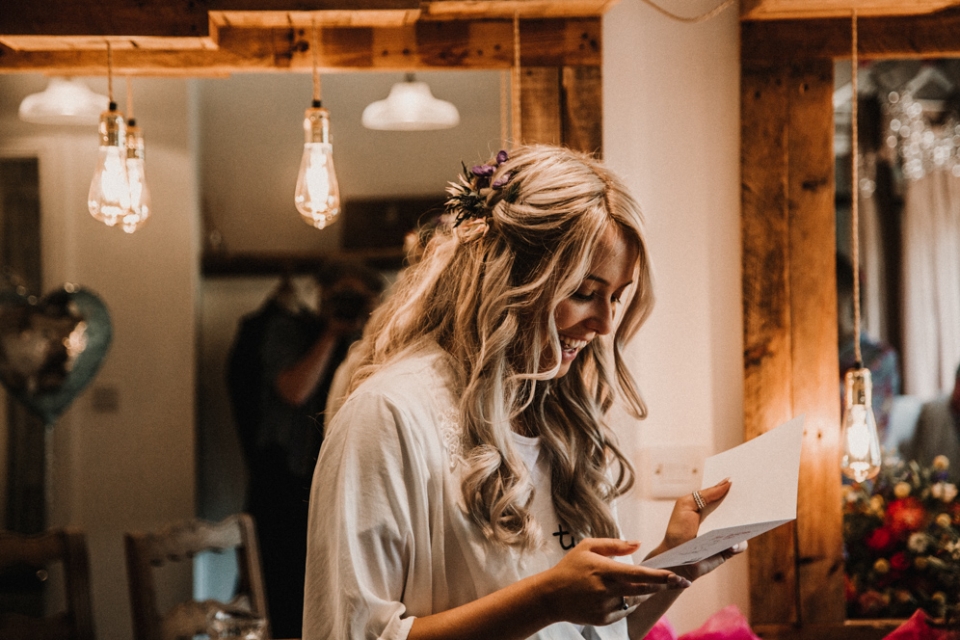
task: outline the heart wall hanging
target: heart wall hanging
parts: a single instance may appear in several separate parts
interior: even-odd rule
[[[47,426],[51,426],[96,375],[108,351],[112,336],[112,326],[106,306],[95,293],[78,285],[68,284],[40,298],[26,295],[23,288],[0,290],[0,381],[11,395],[44,420]]]

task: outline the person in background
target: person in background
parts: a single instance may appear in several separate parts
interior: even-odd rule
[[[872,406],[876,421],[878,437],[881,443],[885,442],[894,398],[901,393],[901,383],[899,357],[895,349],[888,344],[868,335],[861,329],[860,342],[862,365],[870,371],[872,384]],[[849,259],[842,254],[836,253],[836,273],[838,316],[838,338],[841,410],[844,406],[844,379],[846,372],[855,366],[854,288],[853,267]]]
[[[950,463],[947,469],[948,481],[954,484],[960,484],[960,366],[955,373],[955,382],[952,391],[926,402],[922,405],[913,436],[904,453],[907,460],[915,460],[923,466],[931,466],[936,456],[945,456]]]
[[[621,539],[616,502],[634,483],[634,472],[605,416],[616,401],[641,419],[647,411],[626,362],[624,347],[649,315],[653,301],[651,274],[639,207],[620,179],[593,157],[554,146],[519,147],[469,171],[448,189],[449,226],[437,230],[419,262],[403,272],[387,299],[374,313],[357,348],[361,358],[347,398],[330,423],[311,487],[303,640],[540,639],[641,639],[688,585],[746,547],[739,546],[673,570],[648,569],[631,562],[641,543]],[[729,480],[677,500],[662,542],[645,553],[652,557],[696,537],[704,509],[722,500],[731,487]]]
[[[356,347],[358,343],[354,342],[345,358],[335,371],[329,390],[324,412],[324,428],[328,425],[346,398],[352,378],[360,361],[360,355]],[[427,222],[410,231],[405,235],[403,247],[404,253],[404,269],[416,264],[422,257],[427,244],[435,231],[442,222],[442,216],[434,216]]]
[[[319,292],[318,313],[301,303],[288,277],[261,308],[243,319],[228,364],[231,397],[248,474],[248,488],[245,510],[252,515],[256,523],[268,601],[268,609],[273,637],[298,639],[301,633],[309,485],[323,439],[323,412],[335,369],[343,361],[352,342],[357,339],[384,286],[379,274],[358,264],[326,263],[315,276]]]

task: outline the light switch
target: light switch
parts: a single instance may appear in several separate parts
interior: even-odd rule
[[[703,464],[708,454],[708,449],[700,445],[680,445],[649,446],[641,450],[638,473],[644,497],[651,499],[675,499],[700,488],[702,479]]]

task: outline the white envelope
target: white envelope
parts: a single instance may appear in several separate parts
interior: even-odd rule
[[[666,568],[697,562],[783,524],[796,519],[798,481],[804,416],[799,416],[759,436],[734,448],[710,457],[705,462],[702,485],[709,488],[729,476],[732,483],[729,493],[703,520],[698,537],[641,563],[649,568]]]

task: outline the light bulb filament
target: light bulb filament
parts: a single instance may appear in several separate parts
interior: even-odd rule
[[[322,229],[336,220],[340,210],[340,202],[339,189],[333,162],[333,148],[329,141],[329,118],[327,110],[319,107],[313,107],[306,110],[304,123],[305,141],[295,194],[295,204],[303,220],[315,228]]]

